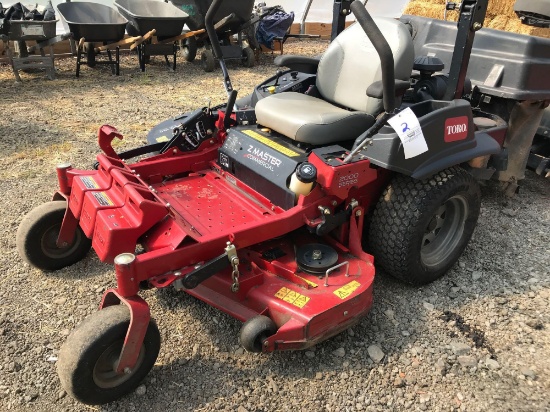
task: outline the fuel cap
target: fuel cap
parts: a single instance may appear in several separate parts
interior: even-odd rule
[[[315,181],[317,176],[317,171],[316,167],[312,164],[308,162],[304,162],[297,166],[296,172],[296,176],[300,182],[305,183],[311,183]]]

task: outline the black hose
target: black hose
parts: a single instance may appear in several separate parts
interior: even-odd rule
[[[383,92],[383,101],[384,109],[387,113],[392,112],[395,108],[395,74],[393,53],[388,43],[370,15],[362,3],[358,0],[351,4],[350,8],[369,39],[375,48],[381,60]]]

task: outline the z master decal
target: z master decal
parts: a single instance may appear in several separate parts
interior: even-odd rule
[[[255,162],[269,170],[274,172],[274,166],[278,168],[282,163],[282,161],[269,153],[258,148],[252,145],[248,144],[247,154],[245,154],[245,157]]]

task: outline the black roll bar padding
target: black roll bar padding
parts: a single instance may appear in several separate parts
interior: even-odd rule
[[[229,96],[225,113],[224,120],[224,128],[227,129],[230,127],[231,118],[230,117],[233,112],[234,107],[237,97],[237,92],[236,90],[232,90],[229,94]]]
[[[218,60],[222,58],[222,52],[214,25],[214,17],[216,13],[222,4],[223,0],[213,0],[205,16],[205,27],[212,46],[212,48],[214,55]]]
[[[395,73],[393,53],[387,41],[382,33],[363,4],[359,0],[355,0],[350,7],[358,22],[375,48],[381,60],[382,72],[383,96],[383,105],[386,113],[392,112],[395,108]]]
[[[214,24],[214,17],[221,5],[224,0],[213,0],[205,16],[205,28],[209,37],[212,49],[214,56],[218,61],[222,70],[223,75],[224,79],[224,87],[229,95],[233,89],[230,78],[227,68],[223,59],[223,54]]]

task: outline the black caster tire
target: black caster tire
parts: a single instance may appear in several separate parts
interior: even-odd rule
[[[452,167],[423,180],[418,180],[402,175],[395,176],[378,201],[371,223],[369,233],[369,241],[370,251],[385,272],[405,282],[416,285],[427,284],[439,278],[454,265],[466,247],[474,231],[480,211],[480,188],[473,176],[460,167]]]
[[[193,62],[196,58],[198,46],[197,41],[195,37],[190,37],[181,41],[180,46],[181,54],[185,61],[189,62]]]
[[[266,338],[276,333],[277,327],[273,321],[268,316],[258,315],[246,321],[241,328],[240,337],[240,344],[249,352],[257,353],[262,352],[263,342]]]
[[[249,47],[245,47],[242,51],[242,65],[249,68],[253,67],[255,63],[255,55],[253,50]]]
[[[208,50],[204,50],[201,54],[201,60],[202,66],[205,72],[211,72],[214,70],[215,66],[215,59],[213,54],[212,51],[207,49]]]
[[[92,241],[86,237],[78,225],[72,244],[59,248],[56,243],[67,206],[66,201],[53,201],[41,205],[34,209],[25,216],[19,226],[16,236],[16,243],[19,254],[28,264],[45,271],[54,271],[71,265],[83,259],[91,248]]]
[[[115,400],[135,390],[154,365],[160,349],[160,334],[155,322],[151,319],[149,323],[142,347],[136,364],[129,373],[119,375],[114,372],[114,366],[120,354],[122,347],[130,322],[130,311],[125,305],[116,305],[107,307],[87,317],[69,336],[61,348],[57,365],[57,371],[62,385],[66,392],[81,402],[91,405],[101,405]]]

